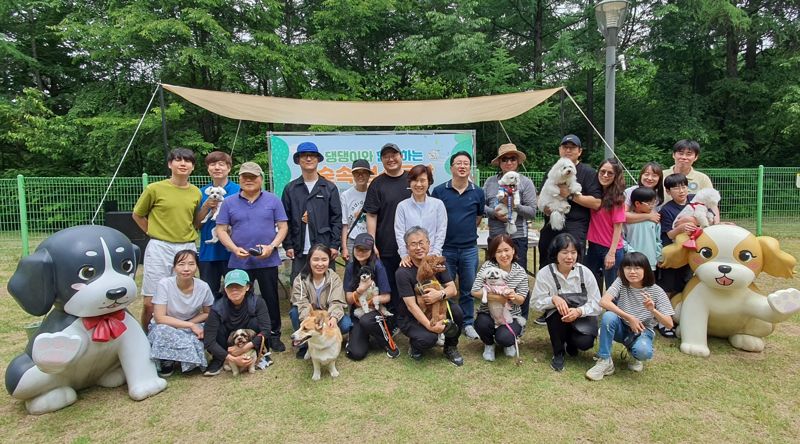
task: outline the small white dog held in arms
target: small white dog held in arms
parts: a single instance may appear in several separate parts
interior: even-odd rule
[[[579,194],[582,188],[576,177],[577,171],[574,163],[570,160],[566,158],[560,158],[548,172],[546,181],[542,188],[538,202],[538,207],[542,212],[546,208],[550,208],[550,225],[553,230],[559,231],[563,229],[565,224],[565,217],[571,208],[569,201],[565,198],[561,196],[560,185],[566,185],[571,194]]]
[[[697,226],[704,229],[711,225],[714,225],[714,212],[719,212],[718,207],[721,197],[720,193],[716,190],[712,188],[706,188],[698,191],[691,201],[687,204],[675,218],[676,223],[680,218],[693,217],[696,221]],[[677,225],[673,222],[673,228]]]
[[[227,193],[223,187],[211,186],[205,190],[205,194],[208,196],[208,200],[215,200],[221,202],[223,201],[224,197]],[[210,220],[215,221],[220,210],[220,206],[219,205],[212,211],[210,211],[202,221],[201,223],[205,223]],[[212,238],[204,242],[207,244],[218,243],[218,238],[215,230],[212,230]]]
[[[490,315],[496,326],[512,323],[511,308],[509,302],[501,302],[494,300],[489,300],[488,294],[494,294],[502,296],[506,296],[513,292],[507,284],[506,280],[508,273],[498,267],[491,266],[487,266],[484,272],[484,284],[482,290],[482,297],[481,302],[488,305]]]
[[[510,235],[516,233],[516,222],[518,214],[515,208],[521,204],[519,191],[520,175],[515,171],[507,171],[498,181],[498,187],[497,197],[498,203],[494,210],[497,216],[508,216],[506,224],[506,232]],[[508,201],[511,196],[511,202]]]

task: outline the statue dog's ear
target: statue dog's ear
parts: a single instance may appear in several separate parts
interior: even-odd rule
[[[14,274],[9,281],[7,288],[10,294],[25,311],[31,315],[40,316],[47,314],[52,307],[57,293],[55,278],[55,269],[52,258],[46,249],[41,249],[28,256],[21,259]]]

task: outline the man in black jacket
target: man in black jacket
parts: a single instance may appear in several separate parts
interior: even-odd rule
[[[288,217],[289,229],[288,234],[283,244],[288,258],[293,259],[291,275],[292,281],[306,265],[307,253],[312,246],[320,243],[325,245],[331,250],[332,258],[337,258],[341,240],[342,224],[341,205],[338,189],[334,184],[318,174],[317,165],[325,159],[313,142],[302,142],[293,157],[294,163],[301,166],[302,175],[286,185],[281,199]],[[331,260],[331,268],[335,264]]]

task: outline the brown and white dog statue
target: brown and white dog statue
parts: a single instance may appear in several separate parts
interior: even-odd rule
[[[308,344],[308,353],[313,365],[312,380],[316,381],[321,378],[321,368],[326,367],[333,378],[338,377],[339,373],[335,364],[341,349],[342,335],[337,325],[329,327],[329,313],[324,310],[312,310],[308,317],[301,322],[299,329],[292,334],[293,346],[298,347],[306,343]]]
[[[687,248],[681,245],[689,238],[684,234],[679,235],[674,244],[664,247],[662,268],[677,268],[689,264],[694,274],[682,293],[675,296],[672,301],[679,322],[680,350],[686,354],[705,357],[710,354],[707,342],[707,335],[725,338],[737,349],[754,352],[763,351],[765,345],[763,338],[773,332],[776,324],[785,320],[800,310],[800,291],[794,288],[779,290],[767,295],[760,294],[754,283],[755,278],[762,272],[778,277],[792,278],[797,259],[780,249],[777,239],[765,236],[757,237],[745,229],[734,225],[723,224],[706,227],[696,238],[696,248]]]

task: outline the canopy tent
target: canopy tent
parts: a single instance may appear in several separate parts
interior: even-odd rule
[[[536,106],[564,88],[560,87],[542,90],[481,97],[439,100],[409,101],[336,101],[295,99],[222,92],[162,84],[163,88],[213,113],[234,119],[270,123],[313,124],[337,126],[401,126],[442,125],[505,120],[519,115]]]

